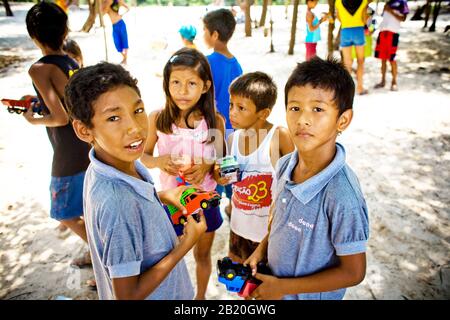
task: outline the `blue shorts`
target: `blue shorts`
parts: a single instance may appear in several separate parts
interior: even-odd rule
[[[365,40],[364,27],[354,27],[352,28],[345,28],[341,29],[341,33],[340,44],[341,47],[360,46],[364,46],[365,44]]]
[[[207,228],[206,232],[212,232],[216,230],[222,225],[223,221],[223,219],[220,212],[220,206],[216,207],[214,207],[203,211],[206,220]],[[178,237],[179,236],[183,234],[184,225],[173,225],[176,233]],[[166,205],[164,208],[169,219],[172,222],[170,219],[170,214]]]
[[[83,187],[85,171],[73,176],[59,177],[51,177],[50,191],[51,193],[51,204],[50,217],[58,221],[71,219],[79,217],[83,215]]]
[[[113,38],[115,46],[117,50],[117,51],[121,53],[124,49],[128,49],[129,48],[128,43],[128,39],[126,25],[122,18],[117,23],[113,24]]]

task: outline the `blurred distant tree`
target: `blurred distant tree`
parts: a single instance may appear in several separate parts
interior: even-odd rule
[[[8,0],[2,0],[3,2],[3,4],[5,8],[6,16],[13,16],[13,13],[8,2]]]
[[[327,43],[328,47],[328,56],[331,57],[333,53],[334,49],[334,44],[333,33],[335,26],[335,0],[328,0],[329,8],[329,15],[331,18],[330,20],[329,18],[328,35]]]
[[[251,6],[254,2],[254,0],[246,0],[241,2],[241,10],[243,7],[245,14],[245,36],[250,37],[252,36],[251,19]]]
[[[96,16],[97,15],[96,8],[96,1],[98,0],[87,0],[87,2],[89,6],[89,13],[88,17],[81,30],[81,31],[85,32],[89,32],[95,22]]]
[[[259,24],[260,27],[264,27],[265,26],[265,22],[267,13],[268,3],[269,5],[269,0],[263,0],[262,5],[262,9],[261,16]]]
[[[288,10],[290,3],[291,5],[291,0],[286,0],[284,1],[285,9],[285,19],[288,19]]]
[[[292,19],[291,35],[288,53],[289,55],[293,55],[294,53],[295,40],[296,32],[296,28],[298,13],[299,0],[294,0],[293,16]]]

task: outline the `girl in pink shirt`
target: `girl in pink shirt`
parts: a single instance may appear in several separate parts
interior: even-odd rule
[[[163,87],[166,95],[166,103],[164,109],[152,112],[149,116],[149,135],[142,161],[148,168],[157,168],[161,169],[160,180],[163,190],[173,188],[184,182],[200,186],[204,191],[214,191],[217,185],[212,175],[216,157],[223,157],[225,121],[216,110],[214,103],[214,91],[212,76],[209,64],[205,56],[195,49],[184,48],[177,51],[166,64],[164,71]],[[215,232],[221,225],[223,221],[218,206],[204,211],[208,228],[206,233],[202,236],[194,248],[194,256],[196,261],[197,291],[196,299],[205,299],[205,295],[212,268],[211,261],[211,249]],[[174,225],[177,235],[183,235],[183,225]],[[158,156],[154,155],[155,145],[158,150]]]

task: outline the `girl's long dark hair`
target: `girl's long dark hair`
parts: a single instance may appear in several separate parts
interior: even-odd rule
[[[185,119],[186,124],[189,128],[188,119],[189,115],[195,110],[199,110],[205,119],[208,129],[216,129],[216,109],[214,99],[214,88],[212,75],[209,63],[207,59],[202,53],[195,49],[187,48],[182,48],[173,54],[164,67],[164,74],[163,87],[166,97],[165,108],[158,114],[156,121],[157,130],[167,134],[172,133],[172,125],[180,116],[180,111],[170,95],[169,86],[170,75],[174,67],[191,68],[195,70],[205,84],[209,79],[211,86],[207,92],[202,95],[196,105],[186,114]],[[209,133],[208,135],[208,142],[212,142]]]

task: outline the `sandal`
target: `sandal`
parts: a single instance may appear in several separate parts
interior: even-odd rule
[[[81,257],[73,259],[70,264],[70,266],[81,269],[85,267],[89,267],[92,266],[92,263],[89,251],[86,251]]]

